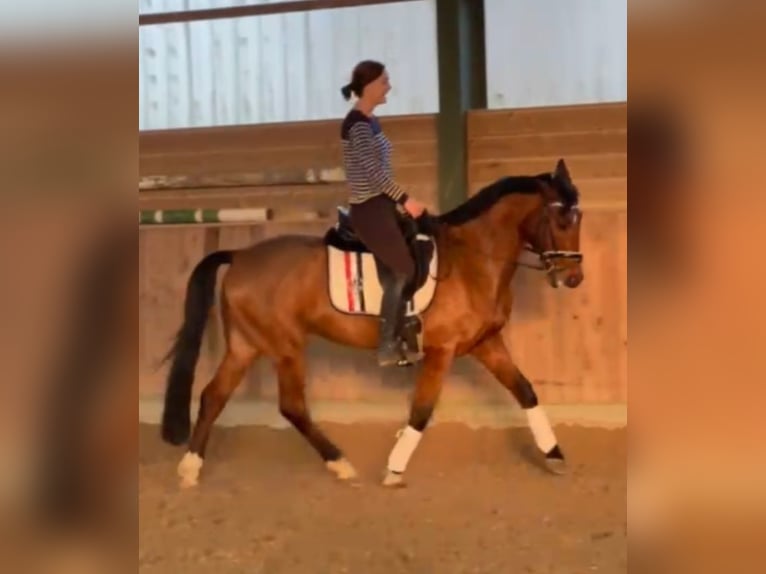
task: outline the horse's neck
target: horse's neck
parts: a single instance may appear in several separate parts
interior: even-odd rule
[[[450,239],[462,247],[453,254],[455,264],[465,270],[465,276],[478,276],[482,279],[474,283],[484,291],[490,290],[500,292],[507,289],[514,274],[518,258],[522,248],[522,226],[531,211],[531,202],[525,198],[509,198],[504,205],[489,210],[475,219],[460,226],[449,230]]]

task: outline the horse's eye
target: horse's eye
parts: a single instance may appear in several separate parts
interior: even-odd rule
[[[562,230],[574,225],[577,223],[579,215],[577,209],[568,209],[563,207],[559,209],[556,219],[557,225]]]

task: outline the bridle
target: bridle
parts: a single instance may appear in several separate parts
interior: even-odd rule
[[[538,256],[542,265],[538,266],[517,262],[517,265],[543,271],[549,275],[565,269],[557,263],[563,260],[573,261],[579,264],[583,259],[583,252],[557,249],[552,226],[553,222],[550,214],[553,209],[559,209],[566,206],[560,201],[554,201],[546,204],[537,227],[536,236],[539,245],[545,245],[546,235],[552,249],[544,250],[539,250],[527,244],[524,249]],[[572,215],[572,224],[576,224],[582,214],[576,204],[569,207],[568,213]]]
[[[583,252],[557,249],[552,226],[553,222],[550,214],[553,209],[559,209],[566,206],[562,201],[553,201],[544,205],[543,214],[540,218],[535,235],[539,245],[545,245],[546,234],[550,242],[551,249],[541,250],[536,249],[530,244],[525,245],[523,249],[538,256],[541,262],[540,266],[533,265],[519,261],[515,262],[515,266],[544,271],[549,275],[565,269],[557,263],[563,260],[575,261],[579,264],[583,259]],[[574,204],[569,207],[568,213],[573,216],[570,224],[576,224],[581,217],[581,213],[578,206]],[[418,228],[413,218],[404,212],[405,218],[411,220],[407,223]],[[439,282],[446,279],[449,274],[449,269],[444,277],[431,277]],[[431,223],[435,230],[437,224]],[[431,217],[430,222],[435,218]]]

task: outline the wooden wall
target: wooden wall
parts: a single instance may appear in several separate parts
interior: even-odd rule
[[[533,174],[552,170],[558,158],[564,157],[580,189],[584,206],[595,207],[606,204],[623,205],[627,196],[627,105],[622,103],[592,105],[532,108],[505,110],[477,111],[468,114],[467,123],[469,178],[470,193],[506,174]]]
[[[231,127],[148,131],[140,133],[140,176],[173,175],[216,175],[235,179],[238,174],[267,171],[275,171],[304,173],[308,168],[339,169],[342,165],[340,145],[340,120],[251,125]],[[345,184],[305,185],[274,187],[239,186],[156,191],[138,194],[140,209],[191,207],[271,206],[281,215],[310,206],[333,210],[338,203],[344,203],[347,193]],[[436,124],[434,115],[384,117],[382,122],[395,147],[394,164],[398,181],[431,206],[436,207]]]
[[[624,105],[471,112],[468,117],[470,193],[501,175],[535,173],[552,169],[558,157],[565,157],[584,200],[583,245],[586,280],[577,290],[552,290],[537,271],[520,269],[514,283],[516,305],[508,337],[518,364],[533,382],[545,403],[618,403],[627,401],[627,297],[626,120]],[[211,249],[240,247],[281,232],[294,231],[320,234],[332,219],[309,222],[277,222],[254,226],[237,225],[142,228],[140,232],[140,341],[141,395],[156,395],[163,390],[165,371],[153,369],[179,325],[186,281],[196,262]],[[141,133],[141,174],[236,172],[271,167],[339,166],[338,122],[317,122]],[[376,367],[373,354],[317,341],[310,349],[309,398],[379,403],[388,401],[401,402],[403,410],[414,374],[411,370],[382,371]],[[140,192],[140,207],[212,207],[228,205],[326,205],[333,208],[346,197],[342,184],[280,188],[229,188]],[[386,117],[386,129],[396,148],[395,170],[399,181],[436,209],[436,133],[434,116]],[[470,359],[458,361],[441,397],[443,405],[511,404],[507,392]],[[249,373],[237,395],[274,400],[277,387],[269,364],[261,362]],[[197,393],[208,380],[222,347],[215,329],[207,338],[195,385]]]
[[[140,385],[143,396],[162,392],[165,370],[155,369],[180,323],[186,282],[194,266],[208,252],[221,248],[239,248],[274,235],[291,232],[321,234],[334,222],[336,205],[346,203],[347,192],[345,184],[301,184],[285,186],[232,186],[143,191],[139,192],[139,209],[161,209],[211,207],[269,207],[275,210],[275,221],[259,225],[174,225],[141,227],[140,232]],[[152,131],[140,133],[140,176],[175,175],[218,175],[236,179],[237,174],[262,170],[300,171],[309,168],[333,168],[342,166],[340,143],[340,121],[313,121],[218,128]],[[395,147],[394,165],[399,183],[412,191],[432,209],[436,210],[436,125],[434,115],[386,117],[382,122]],[[316,387],[323,398],[368,398],[376,393],[358,372],[376,374],[373,356],[319,343],[312,350],[313,380],[320,381]],[[275,384],[268,365],[262,364],[253,369],[237,393],[269,398],[275,396]],[[201,357],[195,388],[198,392],[211,375],[220,350],[220,341],[214,333]],[[323,209],[330,217],[303,222],[298,214]]]
[[[502,175],[533,174],[552,170],[559,157],[563,157],[580,192],[584,215],[581,234],[585,280],[576,290],[557,291],[547,287],[537,271],[520,269],[513,283],[518,295],[508,338],[519,364],[532,380],[545,388],[545,397],[550,402],[627,402],[627,105],[613,104],[470,112],[467,121],[469,148],[469,186],[471,194]]]

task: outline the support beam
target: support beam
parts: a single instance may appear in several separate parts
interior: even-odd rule
[[[439,85],[438,144],[439,207],[442,212],[454,207],[466,198],[468,189],[466,125],[465,114],[466,110],[487,108],[484,21],[484,0],[436,0]]]
[[[189,22],[218,19],[225,19],[276,14],[281,14],[307,11],[354,7],[361,7],[382,4],[416,1],[417,0],[293,0],[273,3],[205,9],[143,14],[139,14],[139,26]]]

